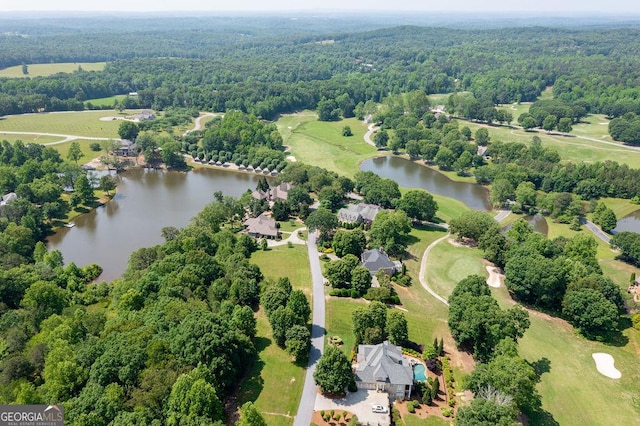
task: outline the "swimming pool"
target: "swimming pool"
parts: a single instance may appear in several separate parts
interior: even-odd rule
[[[414,365],[413,371],[414,373],[414,380],[417,381],[426,381],[425,370],[425,366],[422,364],[417,363],[419,364]]]

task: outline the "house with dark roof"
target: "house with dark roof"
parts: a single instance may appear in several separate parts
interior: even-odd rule
[[[367,250],[361,254],[361,265],[368,269],[372,276],[380,270],[383,270],[386,274],[390,276],[399,271],[402,266],[400,261],[392,261],[384,251],[382,248]]]
[[[372,204],[361,203],[359,204],[350,204],[345,208],[340,209],[337,214],[338,220],[343,223],[364,223],[367,225],[371,225],[376,216],[382,209],[380,206]]]
[[[252,197],[259,200],[262,199],[269,201],[274,201],[278,200],[286,201],[288,198],[288,192],[295,187],[292,184],[287,182],[283,182],[277,186],[266,191],[260,190],[259,189],[252,192]]]
[[[255,238],[261,238],[276,239],[279,235],[278,229],[276,225],[276,221],[272,217],[266,216],[264,213],[255,218],[248,218],[243,224],[248,235],[249,235]]]
[[[413,383],[413,370],[407,358],[403,356],[401,348],[387,341],[377,345],[358,345],[357,363],[355,366],[355,380],[358,388],[388,392],[391,399],[409,399],[411,394]]]

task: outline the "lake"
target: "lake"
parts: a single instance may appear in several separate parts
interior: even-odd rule
[[[619,220],[616,227],[612,232],[615,233],[626,231],[640,233],[640,210],[638,210]]]
[[[443,174],[435,170],[402,158],[390,156],[384,156],[365,160],[360,166],[361,171],[371,171],[382,177],[394,180],[401,186],[409,188],[422,188],[431,193],[455,199],[460,201],[473,210],[490,211],[492,208],[488,190],[479,184],[453,181]]]
[[[48,248],[60,250],[66,263],[74,262],[80,267],[94,262],[99,264],[105,269],[99,280],[110,280],[120,277],[126,268],[130,253],[140,248],[152,246],[162,243],[161,228],[168,226],[182,228],[206,205],[213,201],[213,193],[220,190],[226,195],[238,197],[248,189],[254,189],[260,176],[246,173],[238,173],[215,169],[201,168],[184,173],[137,169],[118,174],[118,192],[114,199],[102,206],[73,220],[76,227],[70,228],[63,228],[48,238]]]

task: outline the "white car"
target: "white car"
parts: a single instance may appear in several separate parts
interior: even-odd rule
[[[387,413],[388,411],[389,410],[385,407],[381,405],[372,405],[372,411],[375,413]]]

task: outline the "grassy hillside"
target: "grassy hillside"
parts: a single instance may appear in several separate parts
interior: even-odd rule
[[[22,65],[7,68],[0,70],[0,77],[17,78],[32,77],[47,76],[58,73],[71,73],[78,70],[80,66],[85,71],[101,71],[106,67],[106,62],[100,62],[98,63],[60,63],[38,64],[28,64],[28,75],[23,74]]]

